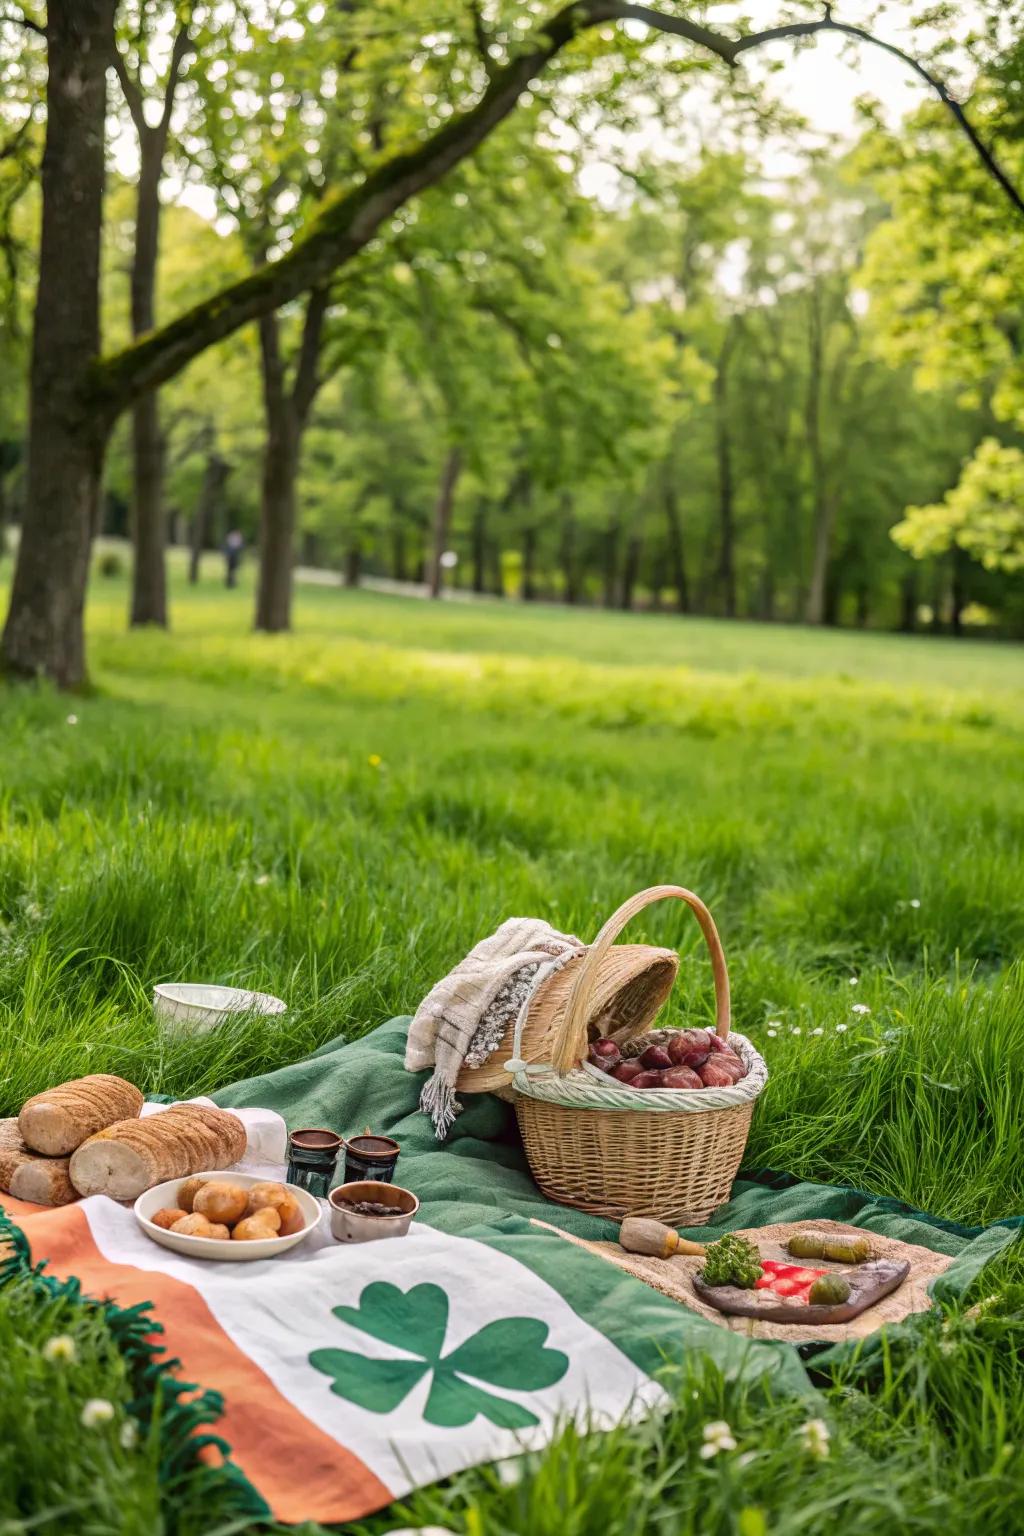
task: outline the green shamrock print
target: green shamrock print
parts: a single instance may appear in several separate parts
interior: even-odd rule
[[[487,1324],[446,1356],[442,1356],[449,1315],[449,1296],[440,1286],[425,1282],[405,1292],[387,1282],[374,1282],[363,1288],[358,1307],[338,1306],[332,1314],[348,1325],[406,1352],[404,1359],[381,1359],[338,1348],[316,1349],[309,1356],[311,1366],[333,1378],[331,1391],[370,1412],[387,1413],[395,1409],[429,1372],[433,1379],[423,1415],[428,1423],[442,1427],[462,1427],[481,1415],[500,1428],[521,1429],[538,1424],[538,1418],[525,1407],[477,1386],[475,1382],[522,1392],[547,1388],[563,1378],[569,1366],[567,1355],[544,1346],[550,1329],[538,1319],[525,1317],[506,1318]]]

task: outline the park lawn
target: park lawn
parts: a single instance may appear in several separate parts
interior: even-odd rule
[[[835,633],[486,603],[436,603],[302,587],[292,637],[252,636],[250,590],[221,591],[211,575],[198,589],[175,588],[173,634],[125,634],[126,587],[118,578],[95,582],[90,618],[94,691],[78,698],[22,690],[0,695],[0,1113],[11,1115],[30,1092],[87,1070],[118,1070],[152,1091],[195,1094],[295,1059],[337,1033],[359,1034],[406,1010],[475,940],[510,912],[535,912],[586,936],[632,891],[663,880],[689,884],[713,907],[731,963],[736,1023],[767,1053],[773,1076],[755,1117],[747,1162],[896,1196],[951,1220],[975,1224],[1024,1211],[1024,973],[1022,969],[1024,650],[989,643]],[[735,1383],[679,1381],[679,1410],[666,1421],[587,1441],[570,1434],[513,1486],[479,1470],[366,1528],[433,1522],[471,1533],[818,1532],[840,1520],[844,1531],[1024,1530],[1017,1492],[1024,1469],[1024,1266],[1014,1253],[985,1275],[979,1294],[1000,1296],[984,1318],[933,1320],[859,1378],[822,1384],[834,1449],[810,1489],[793,1456],[793,1406],[752,1401]],[[149,1014],[152,983],[174,977],[248,984],[288,999],[287,1021],[176,1046],[160,1038]],[[44,1532],[77,1510],[75,1530],[154,1531],[155,1472],[147,1452],[116,1474],[137,1480],[119,1525],[88,1491],[88,1471],[109,1488],[110,1446],[82,1434],[58,1449],[62,1476]],[[710,976],[694,923],[675,904],[644,913],[628,936],[683,948],[671,1018],[711,1018]],[[697,1460],[702,1423],[727,1417],[752,1459]],[[192,1529],[192,1506],[164,1497],[163,1529]],[[12,1479],[17,1450],[0,1455],[0,1530]],[[203,1530],[237,1529],[212,1507]]]

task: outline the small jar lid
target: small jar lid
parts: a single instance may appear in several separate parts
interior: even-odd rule
[[[314,1128],[305,1128],[289,1132],[289,1143],[293,1150],[324,1153],[339,1151],[342,1144],[342,1136],[328,1129]]]

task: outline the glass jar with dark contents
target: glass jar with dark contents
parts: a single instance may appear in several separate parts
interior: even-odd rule
[[[400,1145],[391,1138],[366,1132],[349,1138],[345,1141],[345,1182],[370,1181],[389,1183],[393,1181],[395,1168],[400,1152]]]
[[[326,1129],[307,1128],[291,1132],[289,1136],[289,1153],[287,1180],[319,1198],[326,1198],[334,1180],[342,1139],[338,1134]]]

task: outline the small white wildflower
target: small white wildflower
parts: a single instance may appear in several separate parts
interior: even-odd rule
[[[822,1036],[824,1032],[823,1027],[816,1027],[810,1031],[812,1036]]]
[[[385,1536],[457,1536],[450,1528],[437,1526],[410,1528],[408,1527],[397,1528],[385,1533]]]
[[[781,1019],[772,1019],[767,1021],[766,1021],[769,1028],[777,1028],[781,1027]]]
[[[858,984],[858,976],[851,976],[849,979],[849,985],[854,986]]]
[[[92,1398],[88,1400],[83,1407],[80,1417],[82,1425],[87,1428],[93,1428],[111,1421],[115,1415],[114,1405],[107,1399]]]
[[[127,1418],[122,1425],[119,1434],[119,1439],[121,1447],[127,1450],[131,1450],[136,1446],[138,1439],[138,1430],[135,1421]]]
[[[731,1451],[736,1449],[736,1442],[729,1425],[724,1421],[714,1421],[705,1425],[703,1431],[703,1442],[700,1452],[701,1459],[708,1460],[723,1451]]]
[[[78,724],[78,716],[73,713],[66,716],[66,723],[70,726],[74,726]]]
[[[766,1033],[769,1038],[776,1038],[778,1034],[778,1030],[773,1028],[768,1028]]]
[[[41,1351],[44,1361],[59,1363],[72,1362],[76,1359],[77,1350],[75,1342],[71,1336],[65,1334],[51,1337],[44,1344]]]
[[[494,1463],[494,1467],[499,1480],[504,1486],[512,1487],[518,1485],[522,1480],[524,1472],[523,1457],[514,1456]]]
[[[869,1015],[871,1011],[870,1007],[862,1003],[857,1003],[852,1005],[851,1011],[855,1014],[860,1015]]]
[[[803,1447],[810,1455],[819,1459],[826,1459],[830,1453],[830,1432],[825,1421],[821,1419],[812,1419],[803,1424],[797,1432]]]
[[[260,888],[269,884],[271,880],[270,874],[266,873],[262,873],[255,878],[254,884]]]
[[[800,1035],[802,1031],[800,1026],[791,1026],[790,1033],[794,1035]]]
[[[740,1455],[736,1460],[736,1466],[741,1469],[751,1464],[756,1459],[758,1452],[751,1450]]]
[[[921,906],[921,901],[917,898],[909,899],[908,905],[914,909],[919,909]]]
[[[840,1023],[836,1025],[836,1033],[842,1033],[847,1032],[848,1026],[844,1023]]]

